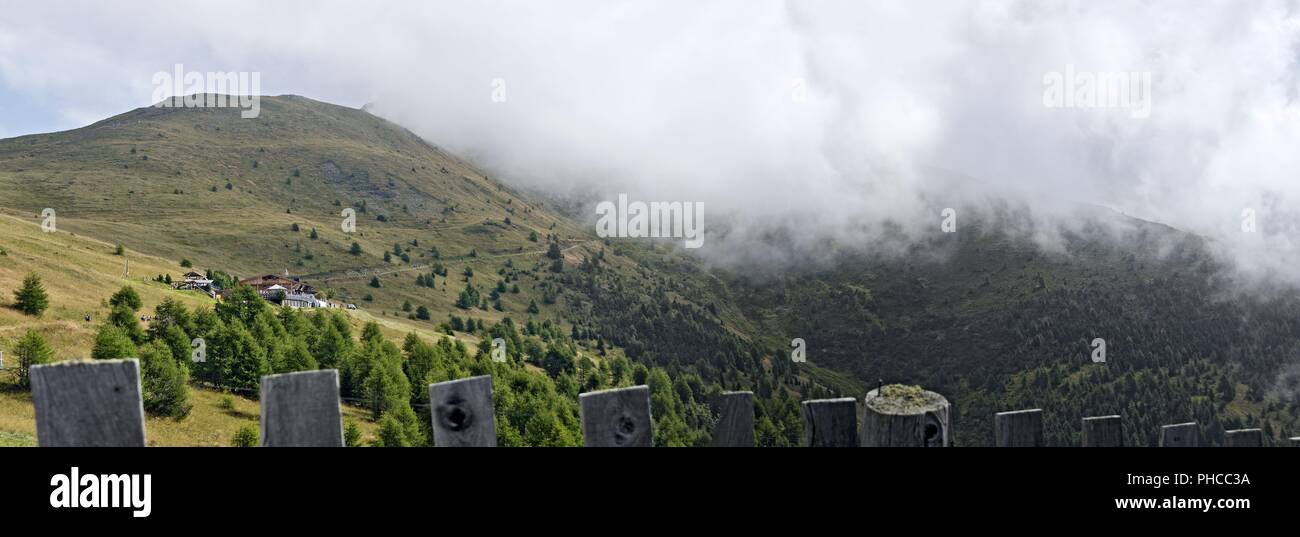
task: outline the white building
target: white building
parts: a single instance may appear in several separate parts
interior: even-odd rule
[[[313,294],[291,293],[286,293],[280,305],[292,308],[310,308],[319,307],[317,298]]]

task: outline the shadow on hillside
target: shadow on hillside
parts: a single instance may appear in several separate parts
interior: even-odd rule
[[[237,409],[223,407],[218,405],[222,412],[229,416],[242,419],[254,420],[258,420],[258,414],[249,412],[245,412]]]

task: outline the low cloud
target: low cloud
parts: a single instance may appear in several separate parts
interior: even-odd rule
[[[1222,3],[989,1],[853,2],[816,1],[574,2],[440,2],[428,5],[279,2],[269,5],[223,3],[222,11],[247,17],[206,17],[161,1],[153,5],[13,5],[0,23],[0,77],[11,90],[41,96],[60,123],[82,123],[148,103],[150,74],[180,63],[197,70],[260,71],[266,93],[293,93],[353,106],[373,102],[372,111],[408,126],[431,141],[470,157],[507,182],[606,201],[623,192],[646,201],[704,201],[710,223],[739,243],[779,236],[793,244],[871,247],[885,222],[920,231],[938,227],[942,207],[985,207],[999,199],[1025,209],[1036,233],[1080,220],[1072,205],[1099,206],[1203,235],[1245,276],[1300,282],[1292,267],[1300,263],[1300,153],[1293,148],[1300,137],[1300,3],[1284,0]],[[1127,109],[1044,106],[1045,75],[1067,71],[1148,73],[1150,115],[1138,119]],[[710,239],[702,253],[717,256],[746,249]],[[1254,210],[1256,232],[1242,231],[1244,209]]]

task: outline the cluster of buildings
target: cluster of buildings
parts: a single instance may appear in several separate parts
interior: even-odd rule
[[[216,298],[222,289],[211,279],[194,271],[190,271],[183,275],[182,281],[173,283],[172,287],[179,290],[197,290],[207,293],[211,298]]]
[[[292,308],[338,308],[357,309],[353,304],[345,304],[319,297],[315,288],[297,278],[292,278],[273,275],[266,275],[258,277],[240,280],[238,284],[250,286],[255,289],[261,297],[269,302]]]
[[[264,299],[274,304],[292,308],[336,308],[357,309],[355,305],[342,303],[318,297],[316,289],[311,285],[303,283],[300,279],[273,275],[266,275],[258,277],[240,280],[238,284],[252,287]],[[204,291],[214,298],[219,296],[223,298],[230,289],[223,289],[212,280],[199,273],[192,271],[185,274],[182,281],[172,285],[177,289]]]

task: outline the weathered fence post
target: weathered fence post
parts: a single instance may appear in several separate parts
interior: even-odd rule
[[[598,391],[580,394],[580,408],[584,445],[588,447],[651,447],[653,442],[649,392],[648,386],[641,385],[633,387]]]
[[[860,446],[857,423],[856,399],[852,397],[806,401],[801,404],[804,422],[804,447],[856,447]]]
[[[754,443],[754,422],[753,393],[748,391],[726,392],[711,398],[709,402],[711,409],[718,419],[713,431],[711,446],[716,447],[752,447]]]
[[[288,373],[261,377],[260,405],[261,445],[265,447],[340,447],[344,446],[339,395],[338,371],[331,369]]]
[[[1230,430],[1225,432],[1225,447],[1263,447],[1264,443],[1264,435],[1261,429],[1255,428],[1253,429],[1248,429]]]
[[[872,390],[865,396],[861,446],[867,447],[946,447],[950,445],[950,409],[948,401],[941,395],[913,386],[905,386],[895,384]]]
[[[1017,411],[995,413],[995,446],[1000,447],[1043,447],[1042,409],[1030,409]]]
[[[492,376],[478,376],[464,379],[429,384],[432,427],[436,447],[496,447],[497,443],[494,410],[492,395]]]
[[[134,359],[121,360],[79,361],[33,366],[30,371],[32,392],[37,428],[38,444],[43,447],[143,447],[145,443],[144,416],[141,393],[138,361]]]
[[[1159,442],[1159,447],[1199,447],[1200,443],[1199,426],[1194,422],[1189,422],[1180,424],[1166,425],[1161,427],[1161,434]]]
[[[1082,447],[1122,447],[1123,441],[1121,423],[1121,417],[1117,415],[1089,417],[1083,418],[1082,433]]]

